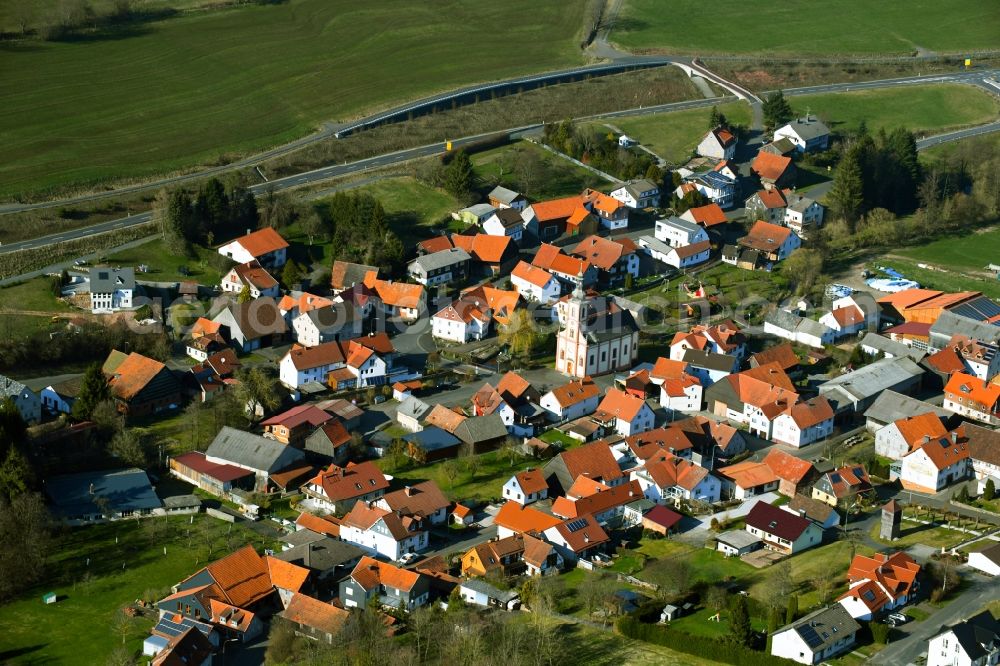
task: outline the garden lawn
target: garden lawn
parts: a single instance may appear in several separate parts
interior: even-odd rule
[[[56,297],[50,287],[50,279],[46,277],[40,277],[0,289],[0,310],[9,309],[28,310],[58,313],[71,311],[70,306]]]
[[[726,1],[712,6],[716,15],[726,17],[721,21],[706,20],[704,5],[696,0],[675,0],[665,12],[661,0],[627,0],[609,36],[612,42],[634,49],[662,49],[670,53],[691,52],[702,54],[715,52],[793,54],[882,53],[913,53],[918,46],[935,51],[956,52],[1000,47],[1000,6],[993,0],[910,0],[906,2],[873,3],[857,0],[818,4],[803,0],[764,0]]]
[[[712,583],[733,579],[741,584],[746,584],[758,575],[758,571],[738,558],[727,558],[720,552],[706,548],[697,548],[671,539],[644,539],[637,551],[652,561],[661,559],[674,560],[684,560],[690,567],[693,583],[701,582]],[[642,574],[638,574],[639,579],[643,578]]]
[[[841,587],[846,588],[846,574],[851,559],[850,544],[844,541],[836,541],[798,553],[787,560],[791,566],[791,576],[795,592],[798,596],[798,606],[804,612],[820,602],[819,594],[811,583],[822,576],[832,581],[831,598],[837,595]],[[757,571],[759,577],[749,589],[750,595],[757,599],[765,598],[769,583],[770,567]],[[857,554],[872,554],[872,550],[862,545],[857,548]]]
[[[445,460],[422,466],[406,467],[390,472],[395,479],[414,483],[430,480],[435,481],[449,499],[456,501],[467,499],[487,501],[501,497],[503,485],[510,476],[525,467],[525,457],[515,455],[513,466],[509,456],[503,455],[498,451],[475,456],[480,460],[480,466],[474,476],[469,471],[465,457],[449,461]],[[453,464],[459,469],[453,483],[445,472],[447,463]]]
[[[692,155],[700,140],[709,129],[708,125],[711,114],[711,108],[701,108],[644,116],[615,118],[608,121],[670,163],[679,164],[686,162]],[[750,111],[747,105],[740,103],[729,103],[718,106],[719,110],[732,124],[745,125],[750,124]],[[592,126],[606,129],[602,123],[596,121]]]
[[[580,445],[582,443],[578,440],[573,438],[556,428],[551,428],[538,437],[538,438],[547,443],[560,445],[564,448],[572,448]]]
[[[121,636],[112,632],[112,621],[119,608],[133,602],[148,590],[155,590],[166,596],[170,586],[189,576],[208,561],[207,540],[214,543],[213,560],[229,552],[226,537],[227,523],[199,514],[190,528],[194,538],[189,541],[185,536],[190,517],[145,519],[138,524],[132,521],[70,529],[58,536],[48,568],[49,577],[20,598],[0,607],[0,632],[3,636],[3,663],[100,664],[105,662],[115,646],[121,644]],[[138,651],[152,624],[151,620],[137,619],[125,643],[130,650]],[[251,541],[259,549],[266,544],[244,527],[235,525],[231,537],[235,549]],[[147,524],[152,520],[166,520],[168,525],[162,536],[154,534]],[[54,591],[60,601],[47,606],[41,602],[41,594]],[[92,578],[87,582],[84,578],[89,569]]]
[[[937,527],[909,521],[904,519],[901,526],[900,538],[891,542],[883,540],[879,537],[879,526],[875,525],[869,535],[878,542],[889,544],[898,548],[906,548],[915,544],[920,544],[935,548],[951,547],[973,536],[966,533],[938,526]]]
[[[509,0],[503,3],[456,0],[430,4],[396,0],[362,4],[345,0],[291,0],[218,11],[195,12],[145,24],[134,24],[111,35],[61,42],[8,42],[4,47],[0,88],[6,92],[0,110],[0,135],[6,154],[0,169],[0,196],[131,179],[223,161],[300,137],[327,121],[345,120],[444,90],[484,81],[581,64],[580,43],[586,3],[582,0]]]
[[[582,624],[555,620],[552,624],[552,633],[553,639],[572,646],[575,657],[574,663],[584,666],[709,666],[714,663],[694,656],[677,652],[664,647],[627,638],[616,634],[609,630],[605,631]]]
[[[835,132],[855,131],[863,121],[872,133],[884,127],[887,131],[899,127],[905,127],[919,135],[937,134],[952,128],[993,122],[1000,111],[1000,105],[996,98],[973,86],[957,84],[934,84],[932,85],[908,86],[844,93],[798,96],[790,96],[788,100],[796,113],[804,116],[807,111],[819,117]]]
[[[715,615],[717,611],[707,608],[702,608],[690,615],[671,621],[668,625],[671,631],[681,632],[692,635],[712,638],[725,639],[730,635],[729,611],[725,610],[720,613],[720,621],[708,620]],[[767,624],[763,618],[751,617],[751,626],[758,631],[765,631]]]
[[[175,255],[169,252],[161,238],[156,238],[148,242],[105,256],[105,263],[110,265],[138,267],[141,263],[149,268],[148,273],[137,273],[137,279],[164,282],[191,280],[206,285],[218,285],[223,275],[217,267],[221,258],[214,249],[197,246],[192,246],[193,256],[188,257]],[[186,267],[189,272],[185,275],[180,272],[180,267]],[[280,274],[274,277],[280,280]]]

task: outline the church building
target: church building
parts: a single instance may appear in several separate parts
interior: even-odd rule
[[[622,308],[610,298],[585,294],[578,282],[575,291],[556,305],[558,317],[561,327],[557,337],[556,369],[570,376],[579,377],[594,376],[631,368],[638,354],[638,326],[630,312]]]

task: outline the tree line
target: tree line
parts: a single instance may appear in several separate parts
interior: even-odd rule
[[[248,230],[256,229],[261,221],[254,196],[245,185],[236,180],[230,180],[225,184],[217,178],[211,178],[203,183],[194,196],[179,188],[172,191],[160,190],[153,205],[153,217],[168,248],[173,254],[190,255],[194,245],[213,246],[217,241],[239,235]]]
[[[623,180],[649,177],[659,184],[662,175],[654,159],[648,153],[622,148],[612,132],[604,132],[592,126],[580,127],[568,119],[561,122],[545,125],[543,131],[543,140],[549,146],[599,170],[604,171]]]
[[[316,207],[315,229],[309,226],[322,241],[332,243],[334,259],[356,262],[379,267],[391,274],[401,269],[406,253],[402,243],[396,233],[390,228],[387,214],[381,202],[369,193],[361,192],[339,192]]]

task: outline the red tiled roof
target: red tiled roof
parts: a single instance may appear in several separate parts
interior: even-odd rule
[[[454,245],[448,236],[443,235],[420,241],[417,246],[428,254],[432,254],[441,251],[450,249],[454,247]]]
[[[571,406],[600,394],[600,390],[594,382],[588,377],[578,380],[573,380],[561,386],[552,389],[551,392],[560,406],[564,408]]]
[[[969,401],[976,405],[981,407],[986,411],[992,412],[997,410],[997,406],[1000,401],[1000,385],[985,382],[975,377],[960,372],[952,375],[945,387],[944,392],[946,396],[957,398],[963,398],[968,405]]]
[[[749,460],[717,469],[718,473],[730,479],[738,488],[749,489],[777,482],[779,478],[768,464],[761,462],[755,462]]]
[[[380,585],[398,590],[410,591],[420,578],[420,574],[400,568],[392,564],[376,560],[370,557],[364,556],[352,572],[350,576],[367,590],[373,589]]]
[[[899,419],[893,422],[903,439],[912,449],[923,442],[925,436],[935,439],[946,437],[948,432],[938,415],[932,411],[918,415]]]
[[[943,374],[951,375],[951,374],[964,372],[966,368],[962,358],[953,348],[948,347],[940,350],[925,359],[930,366]]]
[[[865,318],[864,314],[860,309],[853,305],[839,308],[832,310],[830,314],[841,328],[846,328],[864,322]]]
[[[531,507],[523,507],[515,501],[507,501],[496,515],[494,521],[496,525],[507,528],[516,533],[535,532],[540,533],[560,523],[559,519],[549,515]]]
[[[775,189],[763,189],[755,193],[756,195],[764,207],[770,209],[783,208],[787,205],[784,197],[781,192]]]
[[[535,214],[539,222],[569,218],[581,205],[582,199],[579,195],[533,203],[531,207]]]
[[[212,563],[205,568],[223,594],[226,602],[237,607],[246,608],[273,592],[268,568],[264,559],[249,544]]]
[[[571,250],[571,254],[586,260],[601,269],[608,271],[612,269],[622,257],[634,252],[634,248],[628,248],[627,244],[604,238],[593,234],[580,242]]]
[[[612,487],[607,487],[587,496],[572,500],[567,497],[559,497],[553,502],[552,509],[554,515],[564,518],[574,518],[588,514],[598,514],[643,498],[643,492],[638,480],[632,480],[627,483]]]
[[[265,227],[234,240],[251,255],[258,258],[262,256],[276,251],[289,246],[288,242],[273,228],[269,227]]]
[[[368,461],[360,463],[350,463],[345,467],[333,465],[309,481],[309,483],[321,486],[326,496],[332,501],[341,501],[363,496],[369,493],[384,490],[389,486],[388,480],[374,462]]]
[[[473,236],[453,235],[452,240],[456,247],[464,249],[474,260],[484,263],[499,264],[511,246],[513,239],[508,236],[497,236],[479,233]]]
[[[764,151],[760,151],[752,162],[751,169],[763,180],[776,181],[782,177],[792,164],[791,158],[770,153]]]
[[[559,455],[571,478],[574,479],[587,474],[593,479],[600,479],[607,483],[623,476],[621,469],[615,459],[607,442],[597,441],[562,452]]]
[[[109,382],[112,393],[122,400],[130,400],[143,390],[166,366],[160,362],[132,351],[117,367]]]
[[[289,602],[287,608],[279,614],[291,622],[307,627],[314,628],[330,635],[337,635],[350,617],[349,611],[318,600],[303,594],[294,594]]]
[[[328,422],[334,417],[322,410],[310,404],[304,404],[292,408],[280,414],[274,416],[260,423],[264,426],[283,425],[289,429],[294,428],[306,422],[311,426],[318,427]]]
[[[746,518],[746,526],[759,529],[763,532],[791,542],[796,541],[812,523],[807,519],[759,500],[751,509]]]
[[[568,547],[577,554],[591,548],[611,541],[607,534],[596,521],[592,515],[583,515],[557,524],[553,527],[565,541]],[[583,525],[579,521],[584,521]]]
[[[543,288],[552,280],[552,275],[544,269],[532,265],[521,260],[515,267],[510,275],[526,281],[538,287]]]
[[[523,492],[526,494],[538,493],[547,489],[547,483],[541,469],[528,469],[514,475]]]
[[[605,415],[630,422],[636,418],[645,404],[645,401],[635,396],[615,388],[609,388],[597,409],[597,415]]]
[[[773,448],[764,458],[762,462],[768,466],[778,478],[798,484],[802,482],[814,471],[814,467],[810,461],[802,459]]]
[[[688,211],[694,219],[695,222],[706,227],[706,228],[726,223],[727,219],[724,212],[720,206],[714,202],[706,205],[692,208]]]
[[[759,219],[751,229],[748,234],[738,240],[739,245],[766,252],[775,252],[792,233],[791,229],[770,223]]]
[[[269,555],[265,557],[267,563],[272,583],[275,587],[294,592],[298,592],[305,583],[310,573],[309,569],[284,561]]]
[[[310,530],[317,533],[334,538],[339,538],[340,532],[340,524],[334,517],[321,517],[302,511],[296,520],[296,525],[301,528]]]
[[[176,456],[172,456],[172,460],[197,472],[224,483],[254,475],[253,471],[227,464],[220,464],[209,462],[203,452],[193,451]]]

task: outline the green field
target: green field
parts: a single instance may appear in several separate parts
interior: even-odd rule
[[[54,296],[50,288],[49,277],[40,277],[29,281],[0,289],[0,338],[9,339],[26,337],[38,332],[51,330],[63,326],[65,322],[53,322],[48,315],[36,316],[5,313],[4,310],[25,310],[56,313],[66,313],[71,311],[70,306]]]
[[[676,164],[686,162],[708,129],[708,124],[711,112],[709,108],[673,112],[648,116],[617,118],[608,121],[669,162]],[[720,104],[719,109],[731,123],[747,126],[750,122],[750,111],[747,105],[739,103]]]
[[[804,116],[807,111],[825,121],[832,131],[856,130],[863,120],[871,132],[881,128],[888,130],[898,127],[905,127],[916,133],[937,133],[947,129],[995,121],[1000,111],[1000,105],[994,97],[977,88],[959,84],[930,85],[911,86],[865,91],[789,97],[789,101],[796,112]]]
[[[148,589],[167,594],[169,587],[193,573],[208,561],[208,543],[212,544],[212,560],[232,551],[250,541],[259,549],[266,545],[244,527],[236,525],[227,537],[228,524],[201,514],[189,525],[189,517],[160,518],[76,528],[57,535],[48,579],[17,600],[0,607],[0,660],[5,663],[102,664],[123,638],[111,630],[112,619],[119,608],[141,597]],[[126,647],[137,652],[152,623],[152,619],[136,619],[127,637]],[[50,591],[57,593],[58,603],[51,605],[42,604],[41,594]]]
[[[989,272],[982,269],[985,264],[979,267],[977,271],[951,269],[947,272],[918,267],[918,263],[929,263],[927,262],[901,258],[894,254],[887,257],[873,262],[872,266],[884,266],[894,268],[908,278],[919,282],[924,288],[950,292],[969,291],[979,291],[991,298],[1000,299],[1000,282]],[[918,251],[922,248],[913,248],[913,253]]]
[[[106,263],[115,266],[129,266],[136,267],[143,264],[149,267],[149,271],[139,276],[142,280],[157,281],[172,281],[191,280],[207,285],[217,284],[221,281],[222,273],[216,266],[221,265],[216,258],[217,254],[214,249],[197,246],[192,246],[193,256],[187,257],[174,255],[169,252],[161,238],[157,238],[152,241],[106,256]],[[180,267],[186,267],[188,271],[187,276],[180,272]]]
[[[676,0],[667,10],[661,0],[627,0],[610,36],[612,42],[634,49],[660,49],[668,52],[808,54],[863,53],[911,53],[920,48],[946,52],[959,52],[1000,47],[1000,5],[993,0],[914,0],[874,3],[857,0],[817,3],[806,0],[768,0],[730,1],[712,5],[709,12],[704,4],[695,0]]]
[[[398,480],[417,483],[432,479],[448,497],[454,501],[469,499],[479,501],[489,501],[501,497],[503,484],[515,473],[530,465],[522,455],[515,455],[511,465],[511,457],[499,451],[475,456],[480,466],[473,472],[468,466],[468,457],[440,461],[425,465],[411,466],[389,471]],[[447,469],[454,469],[457,473],[454,479],[449,478]]]
[[[1000,246],[1000,228],[995,227],[990,229],[958,237],[946,238],[929,243],[923,246],[896,250],[897,254],[922,262],[930,263],[936,266],[982,272],[989,263],[1000,263],[1000,255],[997,250]]]
[[[584,0],[511,0],[502,4],[460,0],[432,4],[390,0],[375,4],[332,0],[293,0],[283,3],[214,12],[196,12],[144,25],[113,38],[54,43],[31,40],[4,44],[0,83],[5,102],[0,106],[0,138],[6,150],[0,169],[0,196],[8,198],[22,193],[144,177],[170,170],[188,168],[270,146],[307,134],[323,122],[345,119],[455,86],[581,63],[578,46],[583,22]]]
[[[568,161],[560,158],[530,142],[521,141],[514,144],[475,154],[471,158],[483,190],[487,193],[496,183],[512,188],[533,200],[541,200],[578,194],[585,188],[605,189],[610,183],[591,172]]]

